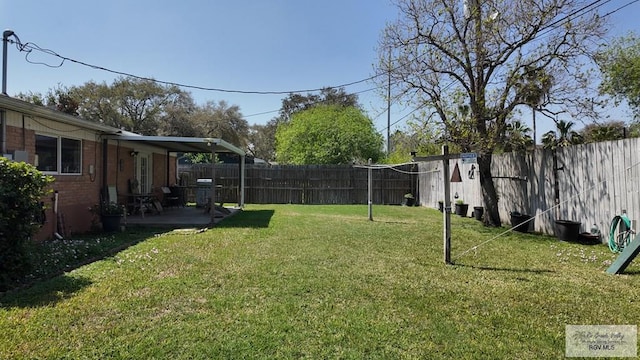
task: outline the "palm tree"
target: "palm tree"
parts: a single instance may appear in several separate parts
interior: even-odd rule
[[[572,129],[575,124],[569,121],[560,120],[556,122],[557,133],[553,131],[550,131],[544,134],[542,138],[542,142],[545,148],[555,149],[557,147],[564,147],[583,143],[583,137],[577,132]]]
[[[506,140],[504,150],[508,152],[511,151],[524,151],[531,146],[534,142],[529,133],[531,130],[529,127],[519,121],[514,121],[514,122],[507,124],[506,137],[505,135]]]
[[[554,82],[554,78],[542,69],[531,66],[527,66],[523,70],[521,77],[521,83],[517,84],[518,95],[521,99],[521,102],[531,107],[532,113],[533,138],[534,146],[536,139],[536,111],[548,100],[549,94]]]

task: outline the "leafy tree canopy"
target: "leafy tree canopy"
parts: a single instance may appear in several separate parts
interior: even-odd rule
[[[66,87],[59,85],[44,95],[36,93],[18,94],[17,98],[39,105],[49,106],[66,113],[125,130],[148,135],[203,137],[218,137],[242,148],[247,147],[249,126],[237,105],[230,105],[223,101],[209,101],[203,105],[197,105],[189,92],[183,91],[177,87],[161,85],[154,81],[128,77],[120,77],[111,84],[90,81],[80,86]]]
[[[276,134],[276,146],[277,160],[282,163],[289,164],[350,164],[355,161],[361,163],[366,162],[369,157],[375,162],[381,157],[382,137],[377,133],[371,120],[363,114],[361,110],[352,106],[345,107],[337,105],[317,105],[312,108],[295,113],[289,123],[279,125]]]
[[[249,153],[256,158],[262,159],[267,161],[271,161],[275,160],[275,136],[278,125],[276,120],[272,119],[264,125],[256,124],[249,127],[248,141],[249,143],[247,148]]]
[[[596,58],[597,63],[602,73],[603,80],[600,86],[600,91],[604,94],[611,95],[619,104],[622,100],[626,100],[633,111],[636,118],[640,117],[640,39],[631,33],[630,35],[616,39],[602,49]]]
[[[359,107],[357,94],[347,94],[344,88],[331,88],[327,87],[322,89],[318,94],[308,93],[305,95],[297,93],[292,93],[283,99],[279,115],[268,122],[264,125],[254,125],[249,128],[248,152],[257,158],[263,159],[267,161],[272,161],[276,160],[276,130],[280,124],[288,124],[294,114],[314,107],[320,105],[336,105],[344,107]]]
[[[554,149],[558,147],[564,147],[583,143],[584,139],[577,131],[573,130],[575,124],[570,121],[558,120],[556,124],[557,131],[550,131],[542,135],[542,143],[545,148]]]
[[[603,124],[587,124],[580,133],[585,143],[599,142],[603,141],[618,140],[632,135],[626,129],[624,121],[611,121]]]
[[[249,124],[244,118],[238,105],[230,105],[224,101],[213,102],[209,101],[204,105],[197,108],[191,116],[192,121],[199,130],[203,137],[215,137],[223,139],[233,144],[242,148],[246,148],[248,140]]]
[[[345,107],[353,106],[359,108],[358,99],[357,95],[346,93],[344,88],[331,88],[327,87],[322,89],[319,94],[315,94],[309,93],[306,95],[296,93],[292,93],[287,97],[282,100],[282,105],[278,119],[278,123],[290,121],[291,118],[296,112],[303,111],[318,105],[339,105]]]

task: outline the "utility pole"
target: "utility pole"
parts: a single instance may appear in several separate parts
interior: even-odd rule
[[[3,53],[2,76],[2,95],[7,95],[7,49],[9,40],[8,40],[10,36],[15,36],[15,33],[11,30],[5,30],[3,33]]]
[[[7,49],[10,36],[14,36],[18,38],[12,30],[5,30],[3,33],[3,57],[2,62],[2,96],[7,96]],[[0,135],[1,149],[0,155],[4,155],[7,151],[7,134],[6,115],[4,110],[0,111],[1,134]]]
[[[389,50],[388,61],[388,76],[387,99],[387,156],[389,156],[391,152],[390,143],[390,128],[391,124],[390,119],[391,97],[391,50]]]

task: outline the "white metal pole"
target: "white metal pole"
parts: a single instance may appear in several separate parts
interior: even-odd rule
[[[239,207],[243,208],[245,204],[245,180],[246,164],[246,160],[244,155],[240,156],[240,200]]]
[[[215,172],[216,150],[216,144],[212,142],[211,147],[211,152],[212,156],[211,163],[211,186],[210,207],[211,225],[214,226],[215,224],[215,211],[216,189]]]
[[[368,166],[369,164],[368,171],[368,219],[373,222],[372,209],[372,196],[373,191],[372,186],[373,183],[372,178],[372,160],[370,157],[368,160]]]
[[[442,145],[443,165],[444,189],[444,197],[443,220],[444,223],[443,228],[444,254],[444,262],[447,264],[451,264],[451,217],[450,185],[449,170],[449,152],[448,145]]]

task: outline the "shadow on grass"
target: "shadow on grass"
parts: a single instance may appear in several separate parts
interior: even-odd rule
[[[147,240],[158,234],[160,229],[153,229],[146,231],[133,231],[115,235],[118,239],[108,248],[104,248],[96,255],[76,259],[72,262],[65,262],[62,258],[57,267],[50,267],[28,280],[23,279],[18,283],[11,284],[6,292],[0,294],[0,308],[6,306],[20,306],[24,302],[24,307],[42,305],[46,305],[70,296],[65,296],[68,292],[72,293],[91,283],[88,279],[72,277],[65,274],[65,273],[89,264],[114,256],[130,247]],[[51,286],[53,283],[56,288],[51,290],[49,296],[44,293],[38,298],[42,300],[42,303],[38,305],[39,299],[32,303],[32,294],[42,288],[46,288]]]
[[[485,266],[470,265],[457,263],[453,263],[454,266],[465,267],[471,268],[476,270],[493,271],[511,272],[516,273],[532,273],[537,274],[548,273],[552,273],[556,272],[552,270],[538,269],[514,268],[504,268]]]
[[[243,211],[221,222],[214,227],[218,228],[267,228],[274,214],[275,210],[243,210]]]
[[[58,302],[70,298],[76,293],[92,283],[88,278],[65,275],[61,275],[22,290],[14,290],[0,296],[0,308],[20,307],[25,308],[53,305]]]
[[[393,224],[408,225],[412,225],[416,224],[416,222],[400,221],[393,221],[377,220],[374,218],[372,222],[375,222],[385,224]]]

